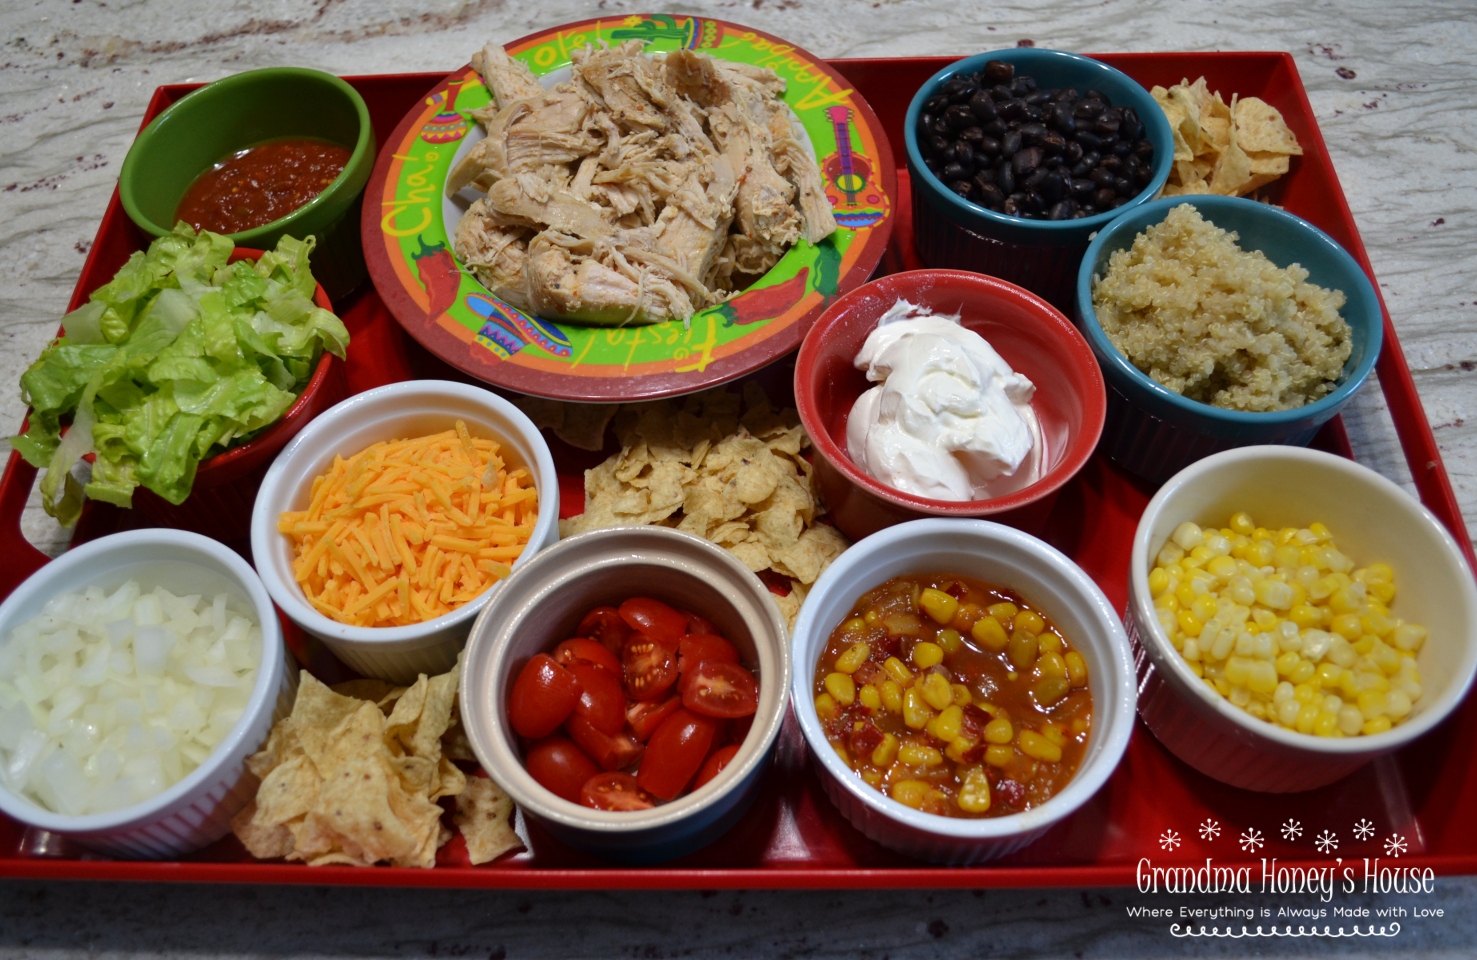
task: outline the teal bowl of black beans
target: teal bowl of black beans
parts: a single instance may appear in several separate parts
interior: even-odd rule
[[[1166,117],[1146,89],[1122,72],[1090,57],[1049,49],[1015,48],[979,54],[950,65],[927,81],[911,101],[905,123],[906,154],[911,177],[916,247],[927,266],[987,273],[1026,288],[1064,311],[1070,311],[1078,267],[1092,235],[1127,209],[1157,197],[1172,167],[1172,134]]]

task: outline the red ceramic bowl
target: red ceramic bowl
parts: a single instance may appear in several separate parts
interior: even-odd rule
[[[855,541],[890,525],[924,517],[985,518],[1034,533],[1043,526],[1059,489],[1081,469],[1094,450],[1103,428],[1106,406],[1104,382],[1088,343],[1064,315],[1038,296],[994,277],[954,270],[920,270],[890,275],[857,288],[834,302],[817,321],[802,344],[796,364],[795,393],[799,415],[819,455],[814,461],[817,488],[837,527]],[[1046,470],[1037,482],[1004,497],[975,501],[945,501],[922,498],[888,487],[856,467],[846,449],[846,429],[849,412],[859,396],[873,386],[853,361],[878,320],[900,297],[942,313],[960,313],[963,325],[984,337],[1014,370],[1027,376],[1038,387],[1032,402],[1046,447]]]
[[[133,505],[151,525],[183,529],[227,542],[249,538],[252,513],[259,485],[279,451],[312,419],[348,396],[348,391],[343,362],[325,351],[299,397],[277,422],[265,429],[248,442],[226,450],[200,463],[190,495],[177,506],[142,486],[135,489]],[[314,294],[314,304],[324,309],[334,309],[323,287],[318,285]],[[236,248],[230,261],[261,258],[262,251]]]

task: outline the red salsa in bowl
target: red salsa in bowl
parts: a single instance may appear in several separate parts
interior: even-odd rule
[[[306,138],[287,138],[264,143],[235,153],[196,178],[186,190],[176,211],[176,219],[186,221],[196,228],[226,234],[247,231],[281,219],[314,199],[336,180],[351,157],[351,151],[337,144]]]

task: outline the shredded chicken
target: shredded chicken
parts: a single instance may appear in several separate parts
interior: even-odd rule
[[[496,102],[472,114],[488,133],[449,173],[448,196],[470,186],[483,194],[462,217],[454,239],[456,252],[495,296],[540,316],[614,326],[688,319],[698,310],[729,298],[769,270],[799,238],[818,243],[837,229],[815,160],[797,138],[792,115],[780,98],[785,84],[772,71],[678,50],[657,58],[643,54],[640,40],[575,52],[571,79],[546,91],[525,65],[491,43],[472,58]]]

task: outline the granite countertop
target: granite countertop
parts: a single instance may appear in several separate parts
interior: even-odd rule
[[[667,9],[748,23],[830,57],[966,54],[1027,41],[1074,51],[1285,50],[1293,53],[1386,300],[1469,529],[1477,525],[1477,173],[1477,97],[1469,64],[1477,53],[1477,8],[1473,4],[1259,0],[1244,3],[1046,0],[988,7],[936,0],[686,0]],[[530,956],[641,955],[907,956],[1002,955],[1147,956],[1188,952],[1159,926],[1125,918],[1136,895],[1121,891],[640,894],[514,894],[81,885],[8,882],[0,887],[0,954],[78,956],[86,953],[223,953]],[[345,74],[452,70],[488,39],[507,40],[563,21],[649,11],[649,4],[624,0],[236,0],[211,4],[137,0],[37,0],[0,9],[0,157],[0,383],[12,383],[55,331],[150,95],[158,84],[208,80],[259,66],[299,64]],[[1477,881],[1452,879],[1437,884],[1443,920],[1411,924],[1397,939],[1357,941],[1275,940],[1198,944],[1214,954],[1469,956],[1477,931]],[[1409,474],[1380,392],[1373,381],[1344,413],[1358,459],[1409,487]],[[56,553],[66,539],[33,503],[24,525],[31,540]],[[0,423],[18,425],[24,408],[13,390],[0,397]]]

